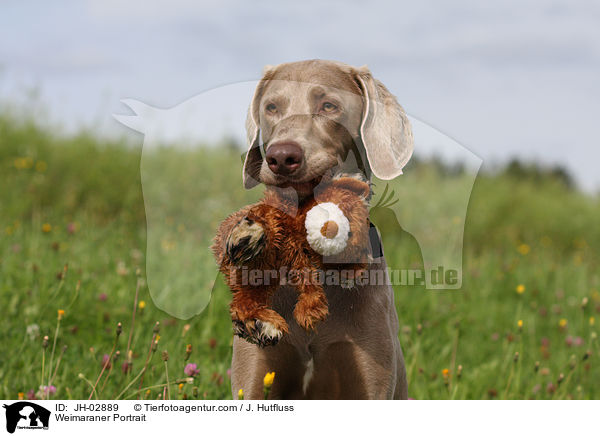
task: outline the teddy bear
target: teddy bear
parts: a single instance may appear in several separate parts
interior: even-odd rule
[[[317,323],[324,320],[329,313],[327,300],[322,282],[318,280],[318,274],[330,268],[351,270],[355,272],[364,271],[368,262],[369,240],[368,202],[370,195],[370,184],[358,176],[342,174],[318,185],[311,196],[299,203],[276,187],[267,187],[263,197],[258,203],[247,206],[227,217],[219,226],[212,249],[219,267],[233,295],[230,308],[235,334],[262,347],[276,344],[289,328],[285,319],[271,307],[271,298],[279,285],[287,284],[297,289],[298,297],[293,313],[295,321],[307,331],[315,329]],[[276,277],[283,269],[288,272],[285,277]],[[260,280],[251,280],[257,271],[260,275]],[[231,233],[236,226],[235,238]]]

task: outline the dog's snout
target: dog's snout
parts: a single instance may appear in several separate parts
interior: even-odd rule
[[[287,141],[285,142],[278,142],[270,145],[266,151],[266,160],[269,167],[273,173],[281,175],[289,175],[296,171],[301,166],[303,158],[303,152],[301,147],[295,142]]]

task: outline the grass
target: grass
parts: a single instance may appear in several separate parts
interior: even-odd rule
[[[239,151],[225,147],[170,152],[160,148],[141,156],[140,149],[118,141],[99,141],[90,133],[66,138],[29,121],[0,116],[0,298],[2,309],[0,367],[0,398],[27,396],[80,399],[93,398],[231,398],[228,370],[231,357],[231,328],[227,310],[230,293],[219,278],[212,288],[216,270],[209,259],[197,258],[190,263],[178,261],[172,268],[182,268],[180,289],[186,289],[173,309],[208,306],[200,313],[182,321],[160,310],[166,300],[149,293],[146,274],[146,247],[154,243],[146,219],[173,240],[155,250],[186,246],[180,255],[188,256],[192,246],[205,247],[216,225],[225,215],[258,197],[260,192],[241,189]],[[596,338],[600,321],[599,265],[600,229],[600,201],[579,193],[552,177],[530,178],[501,173],[479,175],[473,189],[465,225],[463,289],[456,291],[427,291],[421,286],[398,286],[395,291],[411,397],[419,399],[525,399],[600,398],[600,347]],[[446,174],[435,164],[415,162],[405,173],[413,175],[391,185],[402,205],[416,205],[421,198],[435,204],[428,196],[442,185],[447,200],[464,175]],[[382,234],[388,263],[399,268],[422,268],[422,254],[416,239],[399,228],[393,214],[380,209],[372,215]],[[160,175],[163,184],[144,184],[144,194],[165,201],[166,207],[153,207],[146,215],[141,180],[148,175]],[[167,182],[182,188],[166,194],[159,189]],[[427,220],[416,214],[406,222]],[[379,182],[376,189],[381,192],[386,184]],[[416,208],[403,206],[407,214]]]

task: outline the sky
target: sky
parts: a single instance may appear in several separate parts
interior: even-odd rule
[[[102,135],[127,135],[141,144],[139,135],[119,124],[111,114],[130,112],[121,100],[129,97],[159,108],[170,108],[207,91],[259,79],[264,65],[312,58],[333,59],[357,66],[366,65],[397,97],[409,115],[458,142],[484,160],[484,166],[493,166],[515,157],[543,164],[560,164],[567,167],[582,187],[590,192],[600,190],[600,144],[597,133],[600,115],[600,3],[582,0],[481,2],[476,0],[402,2],[326,1],[231,1],[209,2],[172,0],[168,2],[95,0],[36,2],[8,0],[0,5],[0,102],[29,102],[33,91],[47,112],[46,116],[69,131],[89,125]],[[240,121],[246,112],[245,96],[220,100],[219,105],[232,115],[213,125],[214,131],[242,139],[244,132]],[[419,137],[414,151],[419,154]]]

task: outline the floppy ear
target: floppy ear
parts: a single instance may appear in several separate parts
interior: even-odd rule
[[[243,167],[243,181],[245,189],[249,189],[259,184],[259,175],[262,162],[262,155],[260,149],[260,122],[259,113],[260,103],[264,89],[268,80],[272,77],[275,67],[268,65],[263,69],[263,76],[256,87],[255,92],[249,107],[246,120],[246,128],[248,148]]]
[[[369,70],[365,67],[357,68],[356,80],[362,91],[364,97],[362,120],[359,133],[367,154],[367,158],[373,174],[381,179],[390,180],[403,173],[402,169],[409,160],[414,149],[413,137],[410,123],[403,109],[398,103],[396,99],[381,82],[373,78]]]

